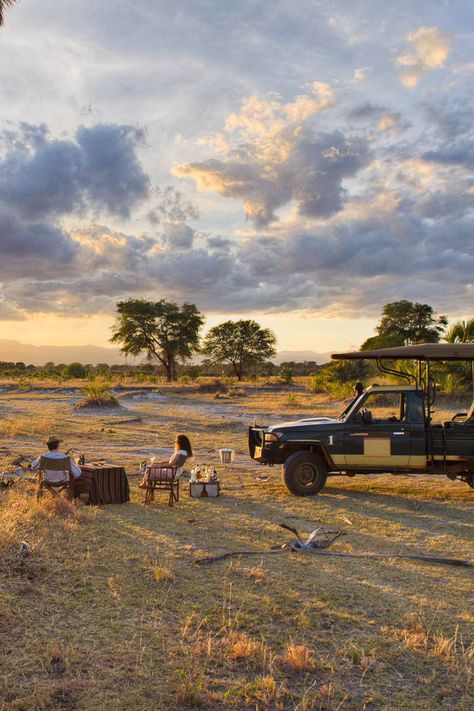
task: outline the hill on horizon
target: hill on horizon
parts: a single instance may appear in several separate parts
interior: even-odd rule
[[[117,348],[100,346],[89,344],[78,346],[67,346],[45,345],[39,346],[8,339],[0,339],[0,361],[19,362],[41,366],[48,362],[61,363],[69,363],[77,361],[82,363],[95,365],[99,363],[106,363],[110,365],[126,364],[126,358]],[[329,361],[329,354],[306,350],[299,351],[284,350],[279,352],[273,360],[277,364],[289,361],[301,362],[306,361],[314,361],[318,363],[323,363]]]

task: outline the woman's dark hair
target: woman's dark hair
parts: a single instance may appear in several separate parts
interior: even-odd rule
[[[183,434],[176,435],[176,440],[175,444],[177,449],[182,450],[186,450],[188,457],[192,457],[193,453],[190,441],[187,436]]]
[[[59,445],[59,441],[54,441],[56,442],[51,442],[47,443],[47,447],[49,451],[54,451],[58,449]]]

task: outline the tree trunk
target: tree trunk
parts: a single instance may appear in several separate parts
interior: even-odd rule
[[[172,382],[172,364],[169,362],[167,362],[163,365],[165,366],[166,376],[167,382]]]
[[[176,360],[174,356],[175,355],[170,355],[170,359],[169,357],[170,362],[171,372],[171,376],[173,381],[177,381],[177,369]]]

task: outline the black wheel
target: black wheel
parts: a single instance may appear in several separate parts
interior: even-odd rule
[[[283,466],[283,479],[286,486],[291,493],[298,496],[310,496],[319,493],[325,484],[327,476],[327,468],[321,457],[313,452],[303,451],[290,455]]]

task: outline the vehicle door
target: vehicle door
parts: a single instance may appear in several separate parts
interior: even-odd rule
[[[409,467],[411,452],[411,426],[406,420],[406,396],[404,392],[396,391],[377,391],[369,394],[351,414],[345,426],[344,433],[344,451],[345,465],[350,468],[379,469],[386,467],[388,469]]]

